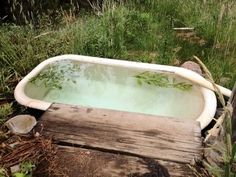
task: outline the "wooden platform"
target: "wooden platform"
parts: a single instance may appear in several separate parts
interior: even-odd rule
[[[129,176],[146,176],[150,175],[155,176],[195,176],[188,166],[194,159],[201,160],[202,156],[202,151],[201,130],[198,122],[194,121],[182,121],[170,118],[140,114],[100,109],[95,109],[82,107],[57,104],[53,104],[43,115],[37,128],[42,129],[43,135],[52,136],[59,149],[59,155],[63,166],[68,166],[68,175],[77,177],[80,176]]]

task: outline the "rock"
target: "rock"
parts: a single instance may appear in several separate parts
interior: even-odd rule
[[[37,137],[41,136],[40,135],[39,131],[38,133],[37,131],[34,136]]]
[[[202,75],[202,71],[200,66],[196,63],[192,61],[188,61],[184,62],[181,66],[182,67],[193,71],[201,75]]]
[[[11,167],[10,166],[10,170],[12,174],[20,171],[20,165],[18,164],[16,165],[15,165]]]
[[[28,115],[19,115],[17,116],[16,116],[8,120],[5,124],[7,128],[12,132],[10,133],[19,134],[26,134],[30,132],[36,124],[37,122],[35,118],[35,117]]]

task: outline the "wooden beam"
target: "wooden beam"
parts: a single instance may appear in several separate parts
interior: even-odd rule
[[[201,131],[199,123],[195,121],[191,121],[160,117],[142,114],[117,111],[102,109],[97,109],[77,106],[73,106],[57,104],[53,104],[40,119],[40,123],[43,128],[43,134],[53,136],[54,140],[62,144],[68,143],[77,146],[83,146],[87,148],[98,149],[104,151],[116,152],[133,156],[141,157],[145,157],[166,160],[174,162],[189,163],[195,158],[200,160],[202,157],[202,148]]]

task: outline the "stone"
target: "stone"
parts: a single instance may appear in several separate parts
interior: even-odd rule
[[[192,61],[187,61],[185,62],[180,66],[182,67],[193,71],[201,75],[202,75],[202,71],[200,66],[198,66],[200,65]]]
[[[20,165],[18,164],[16,165],[15,165],[11,167],[10,166],[10,170],[12,174],[20,171]]]
[[[37,131],[34,136],[37,137],[41,136],[40,135],[39,131],[38,133]]]
[[[5,126],[9,129],[11,133],[16,134],[26,134],[30,132],[37,123],[36,119],[35,118],[35,117],[28,115],[19,115],[17,116],[16,116],[8,120],[5,124]]]

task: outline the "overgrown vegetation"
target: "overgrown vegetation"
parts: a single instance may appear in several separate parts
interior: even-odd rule
[[[10,0],[11,4],[12,20],[7,23],[2,23],[2,19],[0,19],[0,64],[1,68],[0,73],[0,121],[4,120],[16,110],[16,104],[12,104],[14,99],[13,95],[13,91],[17,83],[31,70],[38,64],[49,57],[69,53],[102,57],[115,58],[143,62],[174,65],[179,65],[187,60],[191,60],[193,55],[199,56],[211,72],[215,82],[231,89],[236,79],[236,0],[230,0],[219,1],[211,0],[194,1],[190,0],[135,0],[113,1],[104,1],[102,7],[98,4],[92,5],[93,9],[91,11],[79,9],[77,1],[75,0],[63,5],[59,4],[59,1],[52,1],[48,4],[37,4],[42,1],[30,1],[30,2]],[[174,29],[181,27],[190,27],[195,29],[186,31]],[[43,7],[50,7],[46,9]]]
[[[216,94],[218,95],[218,99],[223,107],[223,111],[220,117],[216,121],[213,127],[209,131],[208,129],[208,134],[205,138],[204,142],[206,146],[204,151],[206,152],[204,154],[205,158],[203,164],[206,168],[210,174],[216,177],[236,177],[236,169],[234,168],[236,161],[236,142],[233,141],[233,134],[235,130],[233,130],[232,122],[233,116],[233,107],[234,101],[232,96],[226,104],[225,100],[223,95],[217,87],[215,83],[211,73],[198,57],[194,56],[194,57],[199,63],[203,69],[206,74],[206,78],[212,83],[216,90]],[[236,89],[236,85],[234,85],[234,89]]]
[[[13,111],[12,107],[12,103],[6,103],[1,105],[0,106],[0,125],[3,121],[4,123],[4,121],[8,116],[12,115]]]
[[[42,176],[46,176],[46,174],[49,176],[55,176],[51,174],[60,175],[58,176],[63,176],[64,168],[58,169],[55,168],[58,163],[59,163],[59,159],[57,155],[56,156],[57,151],[56,146],[53,144],[51,139],[46,138],[42,136],[34,137],[15,136],[11,136],[4,142],[6,146],[1,146],[0,157],[1,155],[0,162],[0,177],[21,177]],[[41,168],[41,165],[45,167],[39,174],[34,174],[37,172],[33,171],[37,168]],[[9,145],[14,146],[9,150]],[[11,169],[10,167],[15,167]]]
[[[35,168],[35,165],[31,163],[33,162],[22,162],[19,167],[20,167],[19,172],[16,172],[12,174],[13,176],[14,177],[32,177],[32,173],[34,168]]]
[[[137,81],[137,84],[141,86],[141,85],[145,83],[149,85],[157,86],[158,87],[171,88],[175,88],[183,91],[187,91],[191,90],[192,86],[191,84],[184,82],[175,81],[177,80],[174,78],[172,78],[167,75],[158,73],[146,72],[142,72],[144,73],[139,74],[133,77],[135,77]]]
[[[80,71],[79,65],[68,61],[60,61],[60,66],[58,61],[49,65],[46,69],[41,72],[36,76],[32,78],[30,82],[34,84],[39,87],[42,86],[50,88],[61,89],[63,84],[70,82],[74,83],[75,85],[76,81],[73,78],[74,75],[78,74],[79,69]]]

